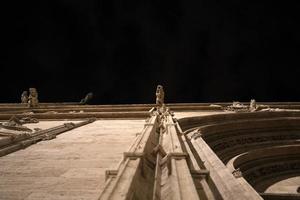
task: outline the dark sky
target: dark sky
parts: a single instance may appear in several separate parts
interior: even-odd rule
[[[222,1],[208,0],[204,1],[154,0],[149,1],[135,0],[102,0],[43,0],[41,1],[10,1],[9,5],[1,6],[7,13],[2,22],[1,48],[5,52],[1,57],[1,89],[0,102],[19,102],[22,91],[34,86],[38,89],[40,101],[45,102],[78,101],[89,92],[93,92],[95,96],[93,103],[105,104],[116,103],[155,103],[155,91],[157,83],[165,86],[166,102],[187,102],[230,101],[234,100],[247,101],[254,97],[257,101],[300,101],[299,22],[297,18],[299,6],[290,2],[258,1],[244,1],[234,0]]]

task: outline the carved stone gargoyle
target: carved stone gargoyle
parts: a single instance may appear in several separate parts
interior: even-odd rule
[[[93,97],[93,93],[92,92],[88,93],[85,97],[86,98],[81,99],[80,103],[81,105],[85,105],[89,103]]]
[[[240,168],[236,168],[238,169],[235,169],[232,173],[235,178],[239,178],[243,176],[241,171]]]
[[[158,85],[156,91],[156,105],[160,107],[164,104],[164,90],[162,85]]]
[[[249,107],[249,111],[252,112],[256,111],[258,108],[257,103],[256,105],[256,100],[255,99],[251,99]]]
[[[37,88],[29,88],[29,92],[28,105],[30,107],[37,107],[39,103],[38,97],[38,93],[36,89]]]
[[[21,96],[21,103],[23,104],[27,104],[28,102],[28,92],[27,91],[23,91],[23,92]]]
[[[156,91],[156,108],[157,112],[161,114],[166,112],[167,109],[164,103],[164,99],[165,95],[164,90],[162,85],[158,85]]]

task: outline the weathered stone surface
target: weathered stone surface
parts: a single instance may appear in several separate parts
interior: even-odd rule
[[[1,123],[8,120],[14,115],[18,117],[31,116],[40,120],[61,119],[67,121],[40,121],[39,123],[26,125],[32,130],[48,128],[66,123],[68,127],[93,116],[101,120],[74,130],[58,135],[55,139],[38,143],[0,158],[0,199],[59,199],[97,199],[104,187],[105,175],[115,181],[118,174],[115,170],[121,160],[129,160],[126,171],[119,186],[121,192],[129,190],[123,189],[131,185],[130,191],[137,190],[134,197],[142,197],[153,188],[154,174],[146,173],[160,168],[156,163],[160,163],[161,168],[156,178],[161,177],[156,186],[161,189],[156,191],[164,199],[184,195],[185,199],[189,194],[196,195],[191,189],[193,178],[200,199],[260,199],[259,194],[263,196],[268,194],[262,192],[269,192],[272,196],[284,192],[289,195],[297,190],[299,183],[298,177],[293,181],[289,182],[289,177],[299,175],[299,158],[296,150],[291,150],[290,145],[299,146],[299,131],[300,103],[265,103],[271,107],[267,110],[260,110],[261,104],[242,102],[248,108],[243,112],[225,112],[221,109],[230,103],[200,104],[166,104],[162,111],[167,111],[168,106],[175,114],[175,119],[166,123],[161,126],[164,138],[162,143],[159,147],[156,140],[139,140],[143,129],[154,127],[156,123],[145,119],[149,114],[149,109],[157,104],[131,105],[96,105],[60,104],[42,103],[37,107],[29,108],[22,104],[0,104],[0,115]],[[146,143],[150,144],[145,152],[133,152],[127,149],[133,142],[137,142],[136,150],[141,150]],[[280,157],[273,157],[275,147],[284,146],[285,150],[277,150],[287,154]],[[4,135],[0,138],[0,145],[4,146],[14,140]],[[238,159],[231,158],[254,150],[261,152]],[[270,183],[273,179],[284,176],[290,176],[284,180]],[[161,155],[160,162],[155,161],[152,155]],[[241,176],[232,172],[240,167]],[[152,118],[158,110],[154,109],[150,113]],[[258,159],[257,155],[265,155],[266,158]],[[262,185],[269,190],[259,190]],[[130,180],[136,180],[134,184],[130,184]],[[102,120],[110,118],[119,120]],[[112,173],[105,174],[108,169]],[[294,152],[294,157],[288,152]],[[255,108],[251,113],[250,107]],[[151,194],[146,197],[151,199]],[[121,121],[120,118],[128,118]],[[138,118],[144,120],[132,120]],[[270,151],[265,150],[272,147]]]
[[[0,158],[0,200],[15,199],[24,199],[28,200],[47,199],[97,199],[100,193],[104,183],[105,170],[116,166],[122,157],[123,152],[127,150],[138,132],[143,128],[144,120],[101,120],[73,130],[60,135],[54,140],[41,142],[27,148]],[[42,123],[44,128],[55,125],[59,122],[41,122],[38,124],[30,124],[31,127],[41,127]]]

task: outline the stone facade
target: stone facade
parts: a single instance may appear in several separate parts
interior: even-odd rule
[[[63,104],[38,103],[38,107],[29,107],[25,104],[0,104],[0,118],[1,122],[0,133],[0,200],[16,199],[59,199],[184,199],[299,199],[299,193],[300,161],[299,157],[300,149],[300,103],[241,103],[246,109],[241,112],[226,109],[231,103],[213,104],[166,104],[164,100],[164,92],[161,85],[156,92],[156,104],[130,105],[80,105],[75,103]],[[23,126],[32,131],[12,130],[5,126],[7,122],[16,122],[15,118],[23,122],[19,126]],[[256,109],[259,105],[268,105],[268,110]]]

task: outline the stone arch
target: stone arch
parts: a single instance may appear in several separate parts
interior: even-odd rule
[[[188,138],[192,138],[196,140],[200,137],[204,140],[228,169],[232,172],[240,171],[242,175],[240,182],[244,185],[250,184],[257,192],[264,193],[269,186],[281,180],[291,177],[300,176],[300,112],[288,111],[270,112],[230,113],[184,118],[178,121],[184,133]]]

